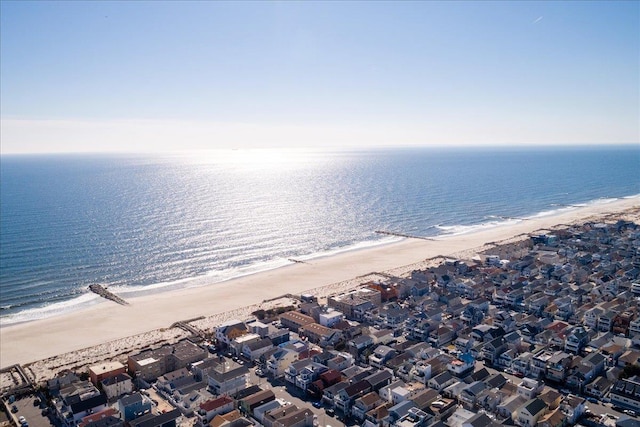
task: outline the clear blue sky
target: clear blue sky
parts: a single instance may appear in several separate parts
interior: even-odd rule
[[[640,2],[630,1],[506,2],[341,2],[260,1],[216,2],[1,1],[0,19],[1,153],[24,152],[159,150],[202,148],[309,146],[601,144],[638,143],[640,130]]]

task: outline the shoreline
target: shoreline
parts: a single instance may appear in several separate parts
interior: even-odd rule
[[[613,215],[640,208],[640,195],[600,204],[596,203],[544,216],[529,218],[525,221],[478,230],[472,232],[434,238],[433,240],[408,239],[306,260],[306,263],[297,263],[200,287],[185,288],[126,299],[130,305],[122,306],[106,300],[87,308],[54,317],[0,326],[0,367],[36,362],[62,354],[142,334],[164,331],[177,321],[202,317],[195,325],[201,329],[214,327],[215,323],[234,315],[242,316],[250,309],[281,295],[309,292],[322,296],[338,293],[343,289],[358,286],[358,278],[376,272],[393,272],[398,275],[434,258],[454,255],[468,259],[489,245],[560,225],[588,220],[592,217]],[[104,359],[109,358],[109,354],[100,354]],[[163,340],[160,335],[153,339]]]
[[[411,235],[385,230],[372,233],[386,236],[379,240],[368,240],[357,242],[351,245],[303,255],[294,258],[287,258],[285,263],[267,262],[274,265],[238,272],[223,278],[208,274],[156,283],[148,286],[134,287],[119,285],[108,286],[105,288],[127,301],[133,299],[146,296],[150,297],[161,293],[174,292],[184,289],[208,287],[229,281],[265,273],[274,270],[285,268],[297,263],[304,264],[312,264],[319,260],[343,255],[347,253],[374,249],[396,244],[409,239],[418,239],[436,241],[442,241],[456,236],[481,232],[515,225],[519,222],[555,217],[561,214],[578,209],[610,204],[629,199],[640,199],[640,194],[610,198],[599,198],[580,203],[552,205],[554,208],[533,213],[514,217],[506,216],[495,216],[485,217],[483,222],[471,225],[433,226],[442,230],[442,234]],[[105,301],[94,293],[86,292],[72,299],[25,310],[0,317],[0,329],[26,323],[54,318],[86,310]]]

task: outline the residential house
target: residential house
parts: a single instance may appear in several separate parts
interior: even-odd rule
[[[106,409],[107,399],[106,395],[100,393],[96,387],[88,381],[75,381],[60,389],[59,394],[59,398],[55,402],[55,407],[58,417],[66,427],[75,427],[80,420],[91,413],[99,412]]]
[[[418,390],[409,397],[410,400],[413,401],[416,407],[422,410],[428,411],[431,406],[435,401],[439,400],[440,396],[438,392],[430,388],[426,388],[424,389]]]
[[[322,395],[322,399],[323,403],[331,407],[335,406],[334,405],[334,400],[338,393],[350,385],[348,381],[343,380],[330,386],[325,388]]]
[[[384,369],[365,377],[364,380],[368,382],[371,386],[372,391],[377,392],[382,388],[390,384],[393,378],[393,376],[391,372],[385,369]]]
[[[266,365],[268,371],[272,377],[277,378],[283,376],[287,367],[292,363],[300,359],[300,354],[308,350],[308,347],[302,343],[298,342],[279,349],[268,358]]]
[[[203,379],[207,381],[208,386],[213,393],[217,395],[232,394],[245,388],[249,380],[249,371],[247,367],[227,358],[218,358],[218,363],[215,363],[211,366],[203,370]]]
[[[275,400],[275,395],[271,389],[260,391],[244,398],[237,400],[238,408],[246,414],[252,414],[254,409],[268,402]]]
[[[392,348],[388,346],[384,345],[380,345],[375,348],[374,352],[369,358],[369,364],[374,367],[381,369],[384,367],[385,363],[397,355],[396,351]]]
[[[533,357],[533,354],[529,352],[522,353],[512,360],[511,364],[511,368],[514,372],[519,373],[523,376],[527,376],[531,371],[531,365]],[[542,370],[546,370],[546,363],[544,369]]]
[[[518,410],[528,401],[523,397],[519,395],[512,395],[507,397],[501,402],[497,406],[496,413],[502,417],[516,419],[518,414]]]
[[[458,380],[448,371],[442,373],[435,376],[428,380],[427,386],[439,392],[441,392],[447,387],[452,384]]]
[[[267,413],[264,418],[264,427],[312,427],[314,420],[312,411],[307,408],[298,408],[294,405],[288,405]]]
[[[527,378],[523,378],[521,382],[517,386],[517,394],[528,400],[533,399],[538,396],[544,387],[544,383],[539,380]]]
[[[152,402],[144,397],[140,393],[136,392],[119,399],[117,404],[119,412],[125,421],[129,421],[151,412],[152,406]]]
[[[82,419],[78,425],[78,427],[124,427],[124,421],[120,418],[117,410],[111,407],[102,411],[87,416]]]
[[[447,326],[442,326],[434,330],[429,333],[429,341],[434,347],[439,348],[451,342],[455,339],[455,331]]]
[[[100,383],[104,392],[109,400],[120,396],[124,394],[132,393],[133,389],[133,384],[132,379],[129,375],[124,373],[121,373],[114,376],[110,376],[102,379]]]
[[[311,323],[300,327],[299,332],[300,336],[308,338],[309,342],[315,343],[323,347],[334,346],[344,340],[344,336],[340,330],[329,328],[315,323]]]
[[[579,354],[582,350],[587,344],[589,340],[589,336],[587,332],[583,326],[577,326],[571,329],[571,330],[566,336],[564,347],[564,351],[570,353]]]
[[[342,411],[346,414],[349,414],[353,403],[356,399],[363,396],[371,391],[371,385],[365,380],[361,380],[361,381],[354,383],[339,391],[334,398],[334,404],[336,408]]]
[[[224,395],[217,398],[208,400],[200,404],[198,412],[204,421],[208,424],[217,414],[224,414],[230,412],[234,409],[234,400],[226,395]]]
[[[244,322],[234,319],[223,323],[215,329],[215,336],[218,341],[219,342],[226,346],[230,346],[231,341],[239,337],[248,333],[248,329]]]
[[[387,417],[383,420],[383,424],[386,425],[395,426],[397,422],[409,414],[411,409],[415,407],[412,401],[403,401],[394,405],[389,408]]]
[[[296,378],[302,371],[305,367],[313,365],[320,366],[326,370],[326,367],[320,364],[314,362],[310,359],[303,359],[291,363],[285,370],[284,375],[284,379],[291,384],[296,385]]]
[[[294,332],[298,332],[301,327],[315,323],[315,321],[312,317],[308,316],[296,311],[290,311],[284,313],[280,315],[279,319],[283,326]]]
[[[353,366],[355,362],[353,356],[347,353],[338,353],[332,358],[326,361],[326,365],[329,369],[333,369],[337,371],[341,371],[348,368],[348,367]]]
[[[614,311],[608,310],[602,313],[598,319],[597,325],[597,329],[602,332],[607,332],[612,330],[614,318],[616,317],[618,313]]]
[[[473,371],[475,366],[475,360],[473,356],[469,353],[464,353],[457,358],[451,361],[447,365],[447,370],[453,375],[458,377],[462,377],[469,373]]]
[[[585,325],[592,329],[597,329],[598,321],[601,315],[604,314],[605,310],[598,306],[596,306],[586,311],[584,315],[583,321]]]
[[[541,417],[540,418],[537,423],[537,427],[564,427],[567,423],[567,416],[559,408],[548,412]]]
[[[566,416],[567,423],[571,425],[575,425],[578,421],[581,416],[585,413],[586,409],[586,404],[587,400],[585,398],[570,394],[563,401],[559,407]]]
[[[518,357],[518,352],[514,349],[510,348],[504,352],[499,356],[497,362],[496,360],[496,365],[504,368],[510,370],[514,360]]]
[[[518,409],[517,414],[515,421],[519,426],[524,427],[532,427],[536,425],[539,418],[547,412],[547,406],[544,401],[538,398],[535,398],[528,401]]]
[[[482,348],[482,359],[492,364],[496,364],[497,360],[501,354],[507,350],[507,344],[503,336],[498,336],[500,337],[495,338],[490,341],[485,343]]]
[[[351,410],[351,415],[358,420],[363,420],[368,412],[383,403],[383,402],[379,395],[375,392],[370,392],[356,399],[353,404]]]
[[[259,360],[260,356],[264,354],[273,348],[273,343],[271,339],[267,337],[268,338],[263,338],[253,342],[244,344],[241,351],[244,356],[248,359],[254,361]]]
[[[307,393],[311,396],[317,397],[321,397],[325,388],[329,387],[342,381],[342,376],[341,372],[334,370],[330,369],[320,374],[318,379],[312,382],[310,386],[307,389]]]
[[[598,399],[602,399],[606,394],[610,390],[614,383],[610,380],[604,377],[597,377],[594,381],[586,385],[584,389],[586,394],[590,396],[594,397]]]
[[[344,314],[339,311],[331,309],[328,309],[319,313],[318,319],[318,323],[323,326],[330,328],[332,328],[338,323],[344,319]]]
[[[567,376],[568,370],[572,362],[573,356],[563,352],[556,352],[548,359],[547,364],[546,375],[546,379],[556,382],[560,383],[564,382]]]
[[[369,288],[361,288],[336,296],[328,297],[328,306],[337,310],[345,314],[346,317],[351,320],[360,320],[364,318],[365,314],[369,312],[376,307],[380,306],[382,298],[379,291]]]
[[[329,370],[326,366],[312,362],[301,369],[298,374],[295,378],[295,386],[306,392],[313,382],[319,379],[320,375]]]
[[[375,329],[369,333],[373,339],[374,344],[379,344],[386,345],[390,343],[395,340],[394,331],[390,329],[385,329],[375,330]]]
[[[478,398],[483,391],[487,388],[484,382],[480,381],[474,381],[462,390],[458,397],[464,408],[469,410],[473,409],[476,403]]]
[[[629,378],[617,380],[611,389],[609,395],[612,405],[616,405],[621,407],[630,409],[636,411],[640,411],[640,376],[637,375]]]
[[[187,340],[183,340],[173,345],[165,345],[158,349],[144,351],[135,355],[128,357],[128,368],[130,373],[147,381],[154,381],[160,376],[203,360],[207,358],[208,354],[206,350]]]
[[[177,421],[181,416],[181,412],[177,409],[175,409],[170,411],[158,414],[149,413],[133,420],[128,423],[132,427],[176,427]]]
[[[115,361],[110,362],[104,362],[100,364],[89,367],[89,373],[90,381],[97,387],[101,383],[103,379],[117,376],[118,375],[126,373],[126,367],[122,363]]]
[[[290,405],[285,401],[281,400],[277,399],[265,403],[253,409],[253,417],[263,426],[265,422],[265,418],[267,414],[273,412],[271,411],[276,411],[285,406]]]

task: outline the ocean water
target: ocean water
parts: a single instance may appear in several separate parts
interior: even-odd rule
[[[640,146],[618,146],[603,148],[485,149],[409,149],[325,152],[303,151],[230,150],[166,155],[80,155],[2,156],[0,163],[0,321],[2,325],[57,315],[100,302],[97,296],[87,291],[87,285],[100,282],[125,297],[184,287],[199,286],[290,264],[292,259],[302,260],[395,241],[400,239],[374,233],[377,229],[422,236],[437,236],[496,226],[525,217],[551,214],[583,204],[600,203],[640,194]]]

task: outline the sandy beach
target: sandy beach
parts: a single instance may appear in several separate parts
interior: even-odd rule
[[[627,212],[628,219],[637,220],[640,209],[640,196],[572,209],[553,215],[521,221],[513,225],[500,226],[468,234],[438,238],[434,240],[406,239],[400,242],[313,260],[208,286],[174,291],[131,299],[126,307],[106,300],[92,308],[38,321],[0,327],[0,366],[5,367],[16,363],[25,364],[100,345],[92,350],[96,359],[114,356],[108,352],[121,353],[139,344],[126,337],[144,335],[152,342],[181,338],[183,333],[175,328],[165,329],[177,321],[205,316],[205,319],[194,323],[198,328],[207,328],[229,317],[242,318],[266,300],[289,293],[298,294],[309,290],[320,296],[339,292],[345,288],[360,283],[356,278],[374,272],[391,271],[396,274],[412,270],[411,265],[441,255],[456,255],[469,259],[488,244],[559,225],[600,218],[606,215]]]

